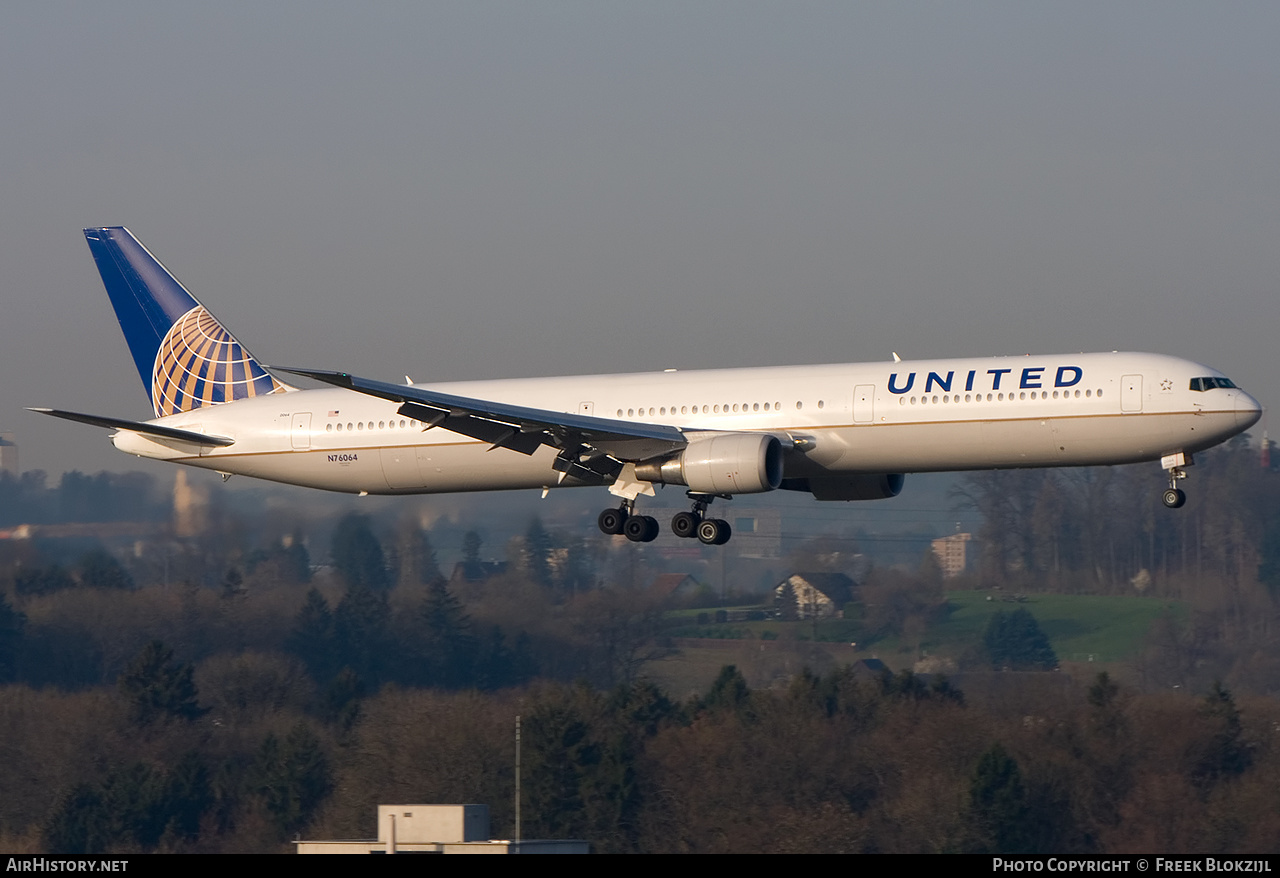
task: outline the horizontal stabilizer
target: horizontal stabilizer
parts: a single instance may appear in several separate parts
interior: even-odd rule
[[[227,437],[216,436],[149,423],[45,408],[27,408],[30,411],[110,429],[118,429],[201,445],[222,447],[234,444],[235,440]]]

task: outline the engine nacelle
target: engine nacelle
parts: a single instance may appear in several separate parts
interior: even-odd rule
[[[642,480],[666,484],[686,485],[694,492],[710,494],[738,494],[766,492],[776,489],[781,485],[783,472],[783,453],[780,441],[773,435],[752,433],[724,433],[693,441],[680,454],[662,461],[641,463],[636,466],[636,476]]]
[[[820,478],[787,479],[782,485],[782,489],[809,492],[819,501],[852,501],[885,499],[898,496],[905,484],[905,474],[857,474],[833,476]]]

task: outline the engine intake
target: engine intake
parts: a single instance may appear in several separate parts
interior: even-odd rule
[[[738,494],[767,492],[778,488],[782,484],[783,454],[781,443],[774,435],[750,433],[725,433],[693,441],[679,454],[663,460],[636,464],[636,476],[642,480],[664,484],[686,485],[694,492],[712,494]]]

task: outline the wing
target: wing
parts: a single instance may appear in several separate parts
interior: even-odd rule
[[[617,475],[624,463],[640,461],[681,450],[689,443],[682,430],[671,426],[630,422],[541,409],[453,395],[422,388],[364,379],[347,373],[318,370],[281,369],[288,372],[400,404],[399,413],[427,424],[491,443],[491,450],[504,447],[530,456],[543,445],[559,449],[554,469],[565,474],[590,480]]]

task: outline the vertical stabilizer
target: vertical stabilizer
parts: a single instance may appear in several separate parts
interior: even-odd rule
[[[271,376],[231,333],[227,331],[131,233],[123,227],[87,228],[84,233],[157,417],[289,389]]]

